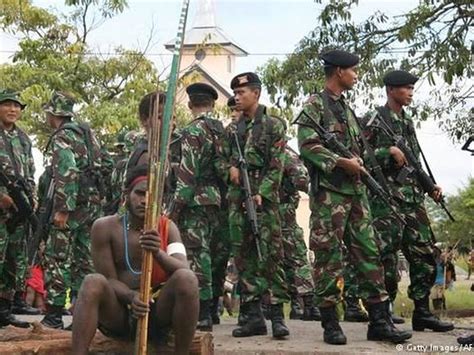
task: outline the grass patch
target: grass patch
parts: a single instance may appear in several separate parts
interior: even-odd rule
[[[470,290],[471,282],[464,280],[462,280],[454,283],[454,289],[450,290],[446,290],[445,294],[446,300],[446,305],[448,310],[457,310],[474,309],[474,293]],[[399,291],[395,302],[394,309],[396,314],[407,318],[411,318],[414,306],[413,301],[407,297],[407,290],[408,284],[402,281],[399,285]],[[432,304],[430,299],[430,308],[432,308]]]

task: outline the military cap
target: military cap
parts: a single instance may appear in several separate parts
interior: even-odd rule
[[[205,83],[196,83],[189,85],[186,89],[186,91],[189,97],[195,96],[197,95],[208,96],[212,98],[213,100],[217,100],[218,96],[218,94],[216,90],[211,86]]]
[[[341,50],[331,50],[322,54],[320,57],[324,63],[325,66],[334,66],[343,68],[347,68],[355,66],[359,63],[359,58],[357,55]]]
[[[55,91],[52,96],[51,100],[43,106],[44,111],[50,113],[55,116],[59,116],[70,117],[74,115],[73,111],[74,101],[70,96],[62,92]]]
[[[238,75],[234,77],[231,81],[230,85],[231,89],[233,89],[250,85],[256,85],[261,86],[261,82],[257,74],[256,74],[252,72],[247,72]]]
[[[233,96],[229,98],[227,102],[227,106],[230,108],[232,108],[236,106],[236,104],[235,97]]]
[[[417,82],[419,78],[406,71],[400,70],[394,70],[385,74],[383,78],[383,83],[387,86],[402,86],[414,84]]]
[[[20,94],[19,93],[9,89],[0,89],[0,103],[7,101],[12,101],[18,103],[21,107],[22,111],[26,106],[27,105],[23,103],[20,98]]]

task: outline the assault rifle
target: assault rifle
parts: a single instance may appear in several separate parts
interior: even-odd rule
[[[435,189],[436,183],[433,176],[428,175],[424,170],[421,164],[408,146],[404,137],[397,135],[385,120],[377,115],[371,118],[367,124],[367,127],[373,126],[379,128],[392,140],[394,145],[402,151],[406,158],[409,166],[402,168],[396,180],[401,183],[409,174],[414,173],[419,183],[425,192],[431,194]],[[455,219],[445,205],[444,197],[442,196],[438,203],[447,214],[451,221],[455,222]]]
[[[33,209],[33,197],[30,189],[24,179],[16,176],[14,177],[10,177],[4,172],[5,170],[3,164],[0,168],[0,185],[4,186],[7,190],[8,194],[12,199],[16,205],[17,209],[6,222],[8,232],[13,233],[18,225],[24,222],[29,221],[32,227],[36,228],[37,221]]]
[[[308,126],[315,130],[324,144],[339,155],[345,158],[351,159],[353,158],[358,158],[338,140],[335,134],[329,132],[312,117],[303,110],[302,114],[306,116],[313,124]],[[395,201],[388,192],[384,190],[380,184],[371,176],[367,170],[362,169],[361,180],[373,194],[377,196],[383,200],[385,204],[389,207],[393,214],[401,223],[406,224],[404,219],[393,206]]]
[[[33,240],[29,243],[28,248],[29,263],[33,264],[35,260],[39,246],[42,241],[46,242],[48,238],[49,232],[51,227],[52,217],[54,198],[54,180],[52,176],[50,171],[51,167],[50,166],[46,168],[45,173],[48,179],[47,183],[47,187],[46,194],[41,198],[39,208],[37,209],[36,216],[38,221],[36,230],[34,232],[33,236]]]
[[[246,213],[251,226],[252,233],[254,237],[255,241],[257,254],[260,262],[262,258],[260,246],[260,229],[258,224],[257,211],[256,205],[252,195],[249,177],[247,167],[247,163],[241,149],[237,132],[233,132],[233,135],[239,156],[238,165],[240,171],[241,181],[241,186],[244,193]]]

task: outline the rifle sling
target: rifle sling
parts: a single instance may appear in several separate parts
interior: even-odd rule
[[[382,186],[389,195],[390,191],[388,183],[382,171],[382,169],[375,156],[375,154],[372,148],[368,142],[364,134],[361,123],[360,123],[359,119],[351,107],[350,109],[355,119],[355,121],[358,126],[361,133],[360,136],[361,140],[369,158],[373,170],[377,179]]]

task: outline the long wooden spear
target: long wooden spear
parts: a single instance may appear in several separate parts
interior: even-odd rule
[[[173,122],[174,110],[174,105],[179,74],[179,69],[184,38],[185,28],[189,5],[189,0],[183,0],[177,35],[166,96],[166,101],[162,120],[159,119],[159,95],[155,96],[155,101],[150,120],[150,127],[148,139],[148,163],[149,163],[147,196],[145,220],[145,230],[157,230],[159,218],[162,209],[164,185],[166,173],[169,145]],[[153,257],[151,252],[145,252],[142,262],[142,272],[140,282],[140,297],[143,302],[149,302],[151,295],[151,281],[153,262]],[[135,354],[140,355],[147,355],[148,325],[148,314],[138,320],[135,347]]]

